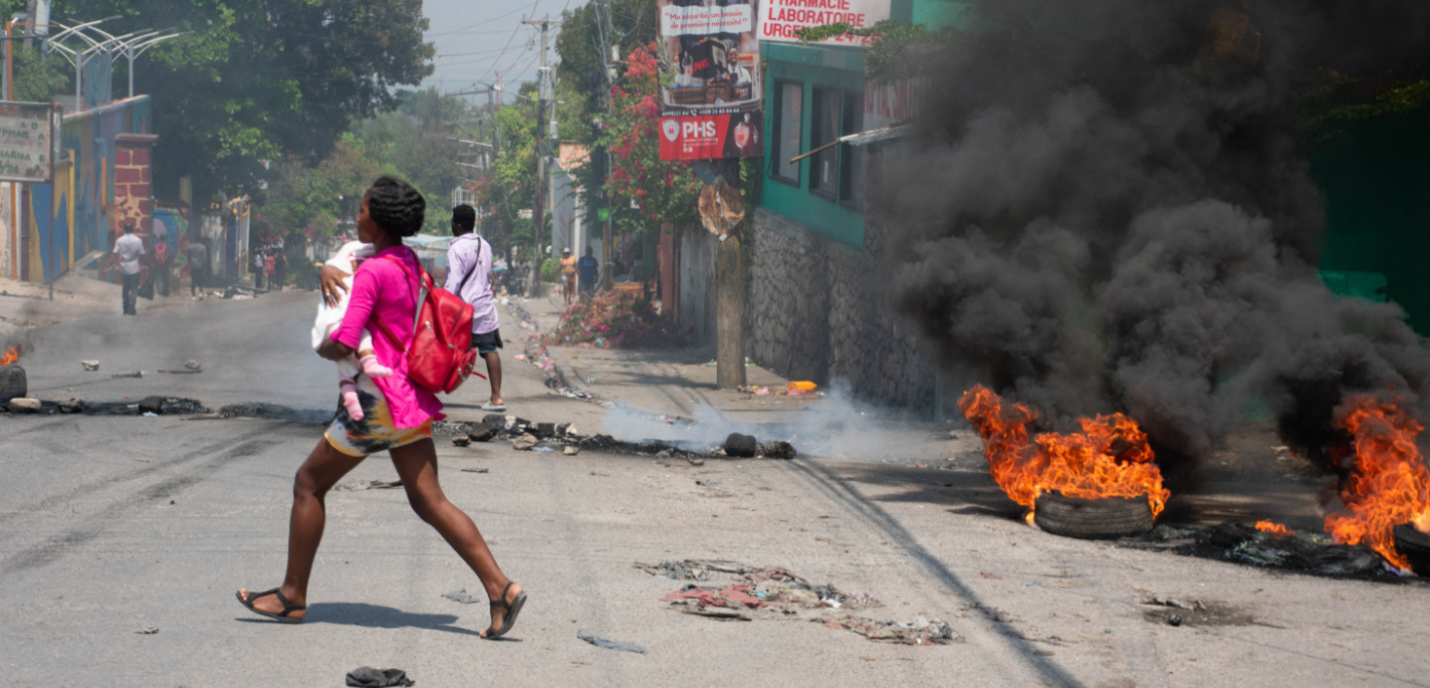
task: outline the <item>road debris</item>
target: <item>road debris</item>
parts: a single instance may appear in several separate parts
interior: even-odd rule
[[[534,436],[528,433],[524,433],[512,440],[512,445],[515,450],[530,450],[538,444],[538,439]]]
[[[641,646],[626,642],[608,640],[597,636],[583,629],[578,629],[577,637],[582,640],[598,647],[620,651],[645,654],[647,650]]]
[[[677,561],[667,561],[656,564],[636,562],[633,567],[644,571],[651,575],[662,576],[674,580],[687,580],[706,581],[716,572],[740,575],[760,571],[759,567],[754,567],[728,560],[697,560],[688,559]]]
[[[962,643],[966,640],[941,619],[928,619],[920,615],[913,622],[883,621],[859,618],[843,621],[826,622],[824,626],[852,631],[873,641],[913,645],[946,645],[952,643]]]
[[[134,372],[112,374],[111,379],[128,378],[143,378],[143,371],[132,371]]]
[[[1334,577],[1352,577],[1373,580],[1395,580],[1399,578],[1385,570],[1380,556],[1366,546],[1337,545],[1325,534],[1303,532],[1291,535],[1259,531],[1253,526],[1235,522],[1228,522],[1205,528],[1178,529],[1161,523],[1145,535],[1121,539],[1115,542],[1121,546],[1145,550],[1166,551],[1185,555],[1232,561],[1264,567],[1287,569]]]
[[[142,399],[138,404],[139,411],[144,414],[152,413],[157,415],[162,413],[164,405],[164,397],[160,396],[150,396]]]
[[[467,447],[471,442],[471,438],[464,436],[457,436],[450,439],[452,444],[459,447]]]
[[[340,483],[332,489],[336,491],[359,491],[377,489],[393,489],[403,487],[402,480],[377,480],[371,481],[357,480]]]
[[[462,468],[460,472],[479,473],[483,474],[491,472],[489,468]]]
[[[404,670],[393,668],[379,670],[371,667],[364,666],[349,672],[346,676],[345,686],[360,688],[375,688],[406,687],[415,685],[415,681],[407,677]]]
[[[470,442],[487,442],[496,437],[499,432],[499,428],[484,424],[468,433],[466,439]]]
[[[796,458],[796,450],[789,442],[783,441],[773,441],[758,445],[758,454],[767,458],[788,460]]]
[[[723,446],[726,456],[740,458],[752,458],[757,455],[758,443],[755,437],[736,432],[729,434]]]
[[[42,404],[40,400],[33,398],[26,398],[21,397],[10,399],[8,403],[9,408],[12,412],[21,413],[33,413],[38,412],[42,409]]]
[[[563,455],[568,456],[577,456],[580,452],[580,448],[576,446],[572,446],[568,445],[568,446],[563,447],[562,451]]]
[[[462,604],[472,604],[485,601],[483,598],[475,597],[470,594],[464,589],[461,589],[445,593],[441,595],[444,598],[452,600]]]
[[[146,626],[135,630],[134,634],[153,635],[157,634],[161,631],[159,628],[150,626]]]
[[[100,367],[100,361],[96,360],[83,360],[81,362],[83,370],[91,372],[98,371]]]

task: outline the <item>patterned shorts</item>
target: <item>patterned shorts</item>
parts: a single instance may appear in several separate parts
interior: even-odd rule
[[[360,374],[356,380],[356,388],[364,415],[363,420],[353,420],[340,402],[336,416],[325,433],[325,438],[335,449],[349,456],[362,457],[432,438],[431,418],[415,428],[396,428],[387,402],[370,378]]]

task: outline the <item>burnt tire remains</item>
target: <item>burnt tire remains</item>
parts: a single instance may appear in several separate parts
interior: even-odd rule
[[[1411,569],[1420,576],[1430,576],[1430,536],[1419,531],[1411,525],[1400,525],[1393,528],[1394,542],[1396,551],[1408,560]]]
[[[1038,498],[1035,504],[1035,523],[1044,531],[1063,536],[1084,539],[1111,539],[1142,534],[1152,529],[1154,521],[1148,497],[1086,499],[1066,497],[1058,493],[1045,493]]]
[[[0,403],[8,402],[11,398],[23,397],[27,396],[27,382],[25,370],[17,365],[12,364],[7,366],[0,366]]]

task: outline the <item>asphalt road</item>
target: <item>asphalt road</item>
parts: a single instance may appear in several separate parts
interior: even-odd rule
[[[1027,527],[976,464],[941,472],[851,459],[801,458],[794,461],[711,461],[700,467],[656,457],[517,453],[505,445],[438,446],[447,494],[474,517],[506,571],[528,589],[531,599],[511,640],[490,643],[475,636],[487,623],[485,604],[461,605],[440,595],[478,582],[434,532],[409,512],[401,489],[333,492],[304,625],[284,626],[249,615],[232,597],[236,587],[271,588],[282,576],[291,473],[320,436],[321,426],[274,420],[0,415],[0,672],[15,686],[340,686],[347,671],[362,665],[403,668],[422,686],[475,685],[974,685],[1191,686],[1426,685],[1430,664],[1423,650],[1430,623],[1427,586],[1332,580],[1060,538]],[[35,332],[35,351],[23,359],[41,396],[178,394],[210,404],[272,399],[300,408],[325,408],[333,399],[332,367],[306,349],[312,298],[287,294],[248,302],[177,303],[131,318],[96,316]],[[727,623],[675,612],[659,599],[684,583],[647,575],[632,564],[686,558],[722,559],[789,569],[816,582],[871,595],[883,605],[863,613],[882,620],[938,617],[949,621],[965,642],[933,648],[880,644],[819,622],[840,617],[837,610]],[[529,417],[595,424],[604,409],[548,393],[531,366],[511,364],[507,380],[515,411]],[[1150,594],[1204,602],[1227,612],[1217,624],[1168,627],[1139,602]],[[93,375],[177,366],[190,357],[205,363],[201,375],[114,380]],[[644,655],[600,649],[576,639],[577,629],[647,647]],[[349,480],[394,479],[390,462],[377,455],[356,469]],[[471,414],[483,391],[476,385],[459,393],[454,415]],[[103,360],[100,374],[77,370],[81,357]]]

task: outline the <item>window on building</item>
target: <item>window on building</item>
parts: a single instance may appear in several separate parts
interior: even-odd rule
[[[840,181],[839,202],[861,211],[864,206],[869,147],[843,144],[841,149],[839,176]],[[864,131],[863,115],[864,111],[864,93],[857,91],[845,91],[843,95],[842,136]]]
[[[777,80],[775,92],[776,97],[774,126],[776,159],[772,174],[774,178],[798,184],[800,179],[800,162],[789,163],[790,159],[800,154],[801,130],[803,83]]]
[[[841,91],[837,89],[815,87],[813,97],[812,122],[810,150],[816,150],[835,141],[840,137],[841,115]],[[811,163],[809,188],[811,192],[833,200],[837,200],[839,173],[839,146],[831,146],[810,156]]]

